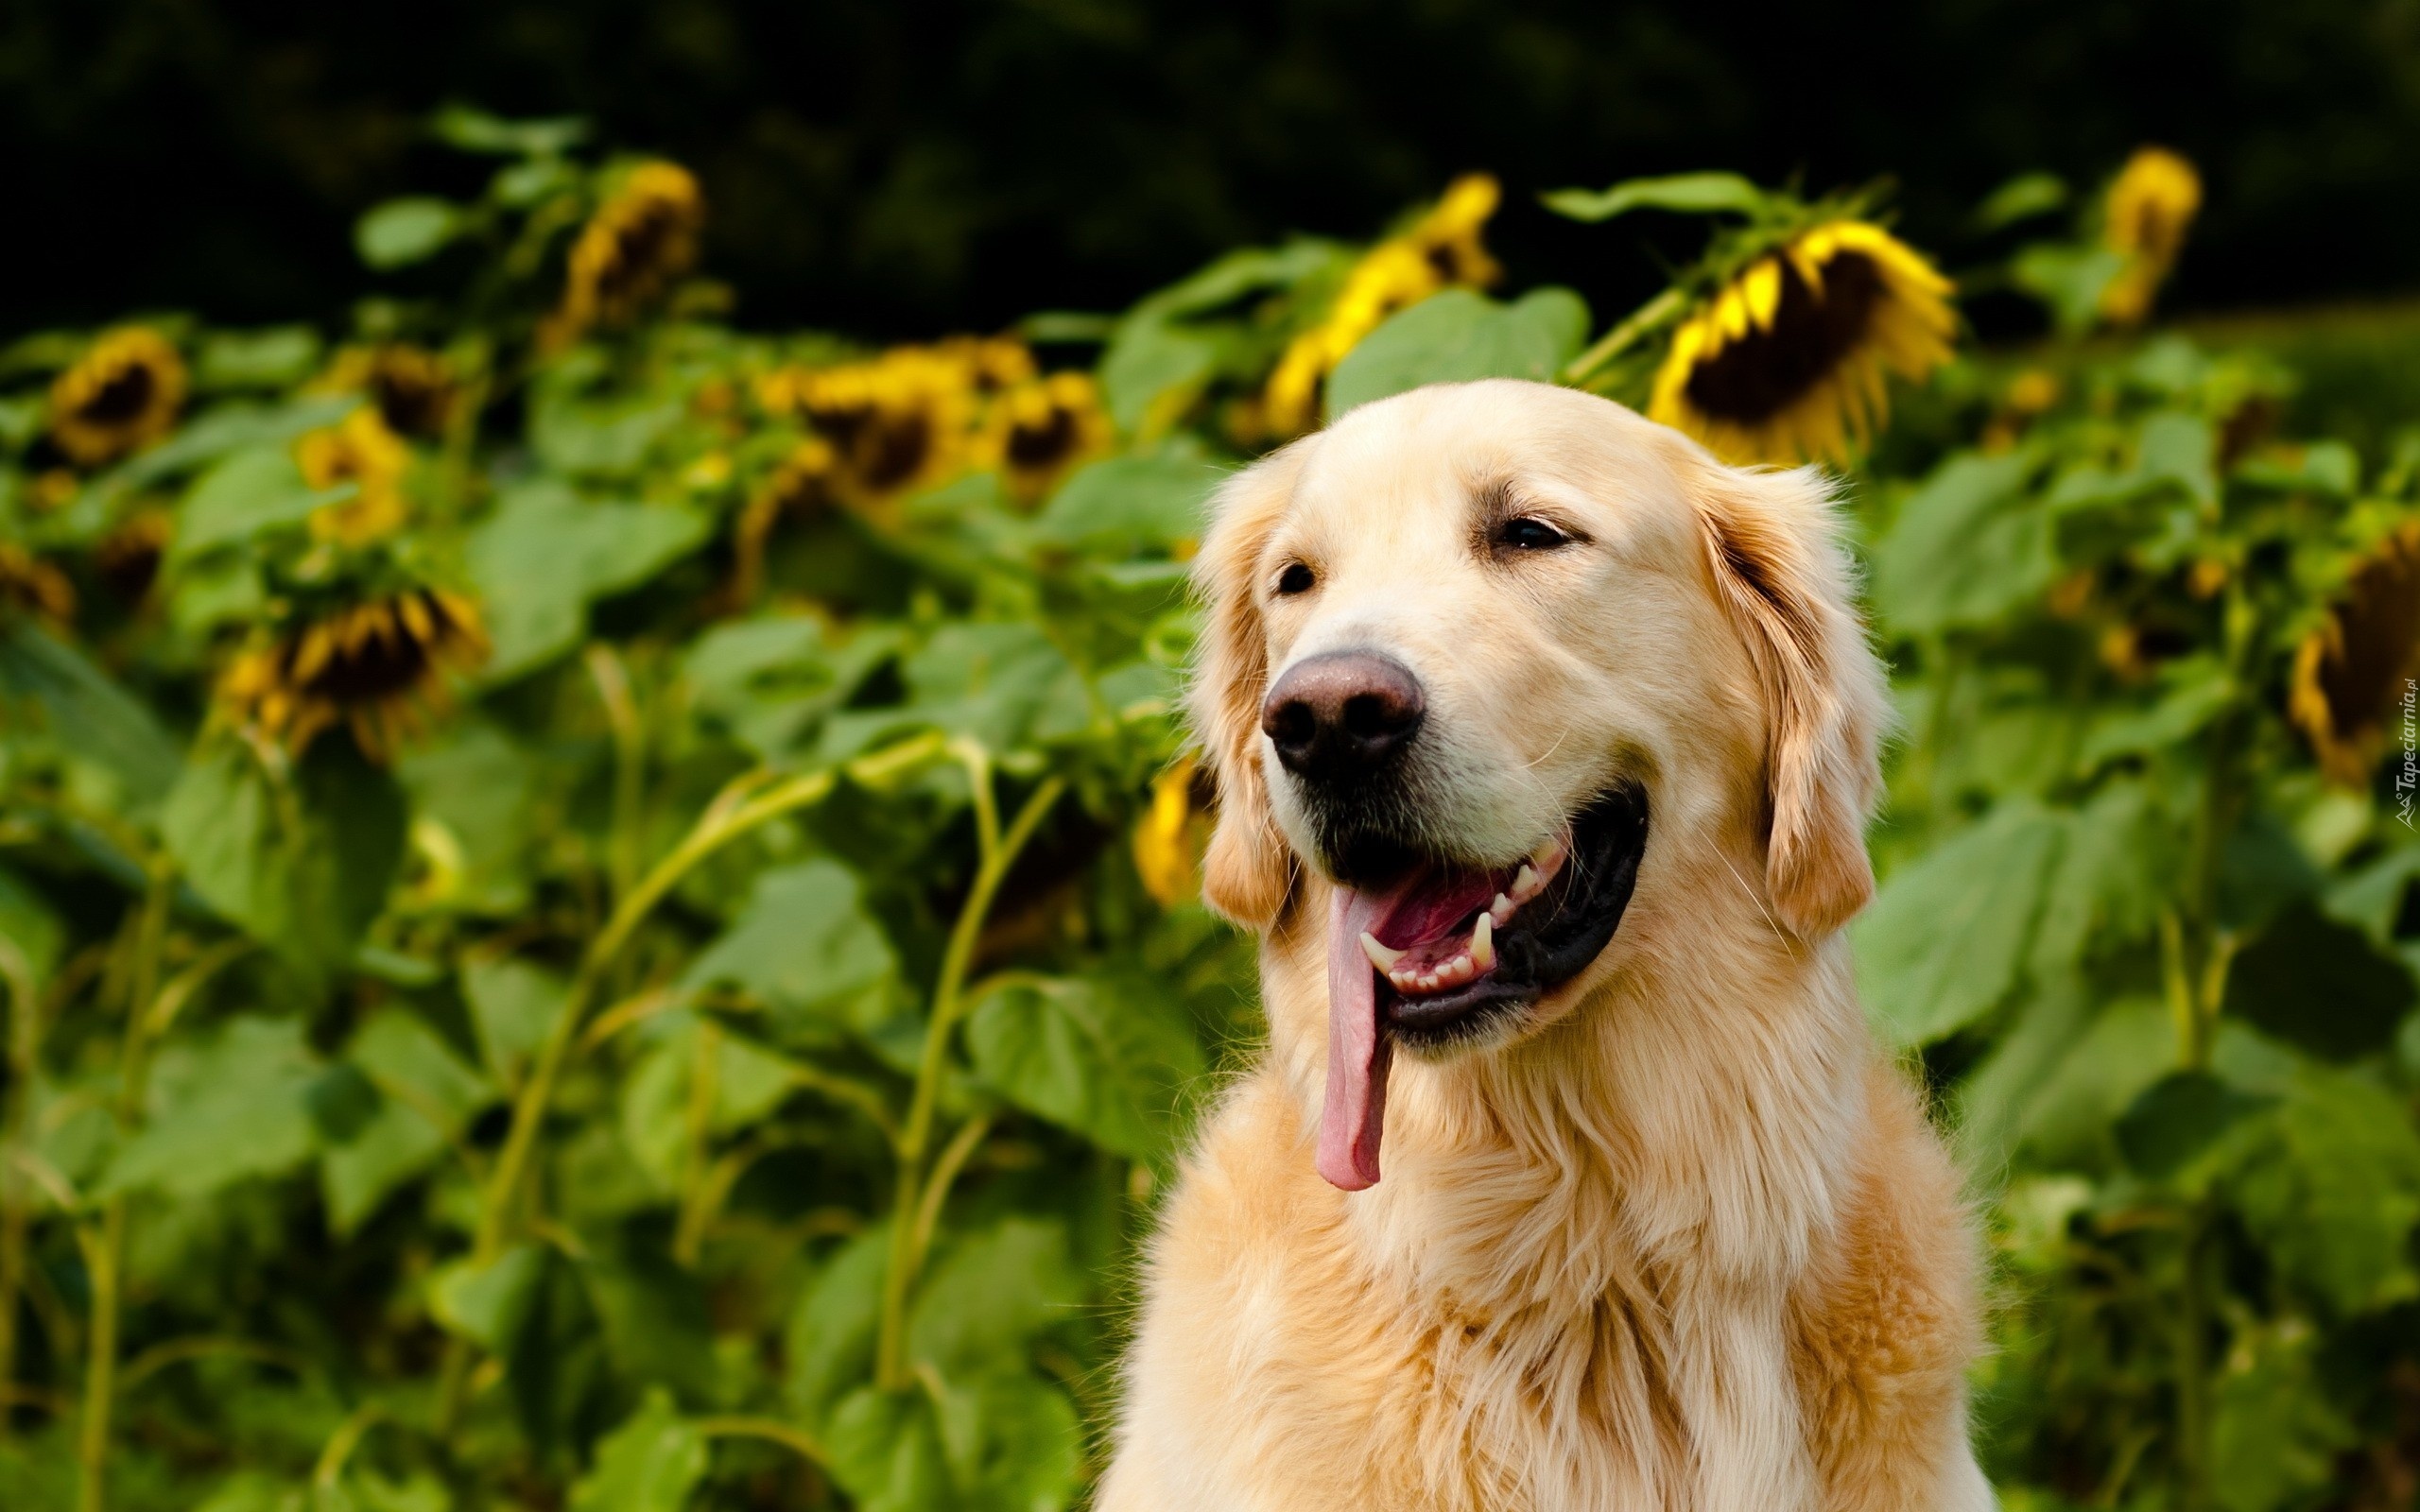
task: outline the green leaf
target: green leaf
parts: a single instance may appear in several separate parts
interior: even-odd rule
[[[845,1011],[891,976],[897,966],[888,939],[863,910],[857,878],[838,862],[821,858],[764,872],[757,878],[748,902],[732,926],[693,961],[681,980],[693,989],[729,983],[744,988],[769,1005],[776,1030],[809,1038],[846,1026]]]
[[[377,1104],[368,1122],[349,1138],[331,1142],[321,1154],[321,1175],[333,1226],[339,1234],[351,1233],[393,1190],[436,1163],[475,1111],[495,1099],[494,1086],[461,1061],[447,1043],[415,1015],[397,1007],[376,1013],[356,1034],[345,1058],[377,1090]]]
[[[1958,1087],[1953,1122],[1962,1162],[1979,1180],[1992,1184],[2004,1177],[2020,1142],[2032,1125],[2031,1112],[2090,1019],[2092,1005],[2087,985],[2070,973],[2046,975],[2015,1004],[2010,1023],[1990,1051]]]
[[[968,1386],[947,1382],[890,1394],[867,1386],[850,1396],[836,1412],[830,1436],[834,1476],[864,1512],[1052,1512],[1070,1503],[1076,1483],[1080,1428],[1073,1407],[1058,1388],[1025,1374],[982,1380]]]
[[[1999,185],[1977,209],[1969,221],[1977,232],[1987,234],[2030,218],[2061,209],[2068,202],[2069,191],[2066,181],[2055,174],[2038,171],[2019,175]]]
[[[1217,373],[1227,344],[1220,337],[1155,315],[1137,313],[1119,322],[1107,346],[1098,371],[1106,405],[1115,425],[1128,435],[1143,431],[1150,421],[1172,420],[1174,411],[1185,406]]]
[[[1084,1299],[1081,1284],[1070,1266],[1065,1231],[1056,1221],[1012,1216],[985,1230],[959,1240],[943,1254],[921,1285],[909,1319],[908,1345],[910,1359],[933,1365],[948,1377],[982,1376],[1022,1369],[1034,1339],[1054,1324],[1068,1320]]]
[[[2385,1049],[2416,997],[2412,974],[2398,958],[2381,952],[2363,932],[2327,917],[2307,903],[2289,908],[2236,957],[2228,975],[2223,1011],[2311,1054],[2332,1060],[2349,1060]]]
[[[2074,969],[2092,954],[2146,938],[2155,927],[2169,882],[2181,867],[2182,839],[2166,821],[2148,782],[2120,780],[2107,784],[2068,818],[2066,842],[2049,884],[2030,960],[2032,972],[2045,977]]]
[[[589,134],[586,123],[578,117],[510,119],[465,105],[452,104],[438,110],[429,126],[436,138],[463,151],[503,156],[562,154],[585,140]]]
[[[1467,289],[1447,289],[1396,314],[1363,339],[1336,368],[1325,388],[1327,411],[1331,420],[1362,404],[1430,384],[1506,376],[1550,383],[1584,342],[1589,318],[1585,304],[1568,289],[1537,289],[1512,304],[1500,304]]]
[[[1891,875],[1851,932],[1859,983],[1870,1013],[1895,1043],[1919,1045],[1960,1029],[1996,1007],[2015,986],[2044,904],[2046,885],[2065,837],[2062,820],[2035,806],[2012,802]]]
[[[2420,1296],[2408,1242],[2420,1216],[2420,1141],[2404,1102],[2362,1075],[2307,1065],[2273,1115],[2272,1138],[2229,1183],[2246,1224],[2282,1272],[2304,1291],[2343,1317]]]
[[[2065,1043],[2042,1047],[2056,1064],[2014,1108],[2015,1144],[2038,1167],[2055,1170],[2099,1171],[2118,1156],[2111,1134],[2118,1118],[2175,1060],[2175,1030],[2163,1005],[2144,999],[2126,999],[2108,1005],[2076,1028],[2076,1018],[2044,1026],[2046,1030],[2065,1029]],[[2089,1007],[2079,1001],[2077,1019]]]
[[[2200,731],[2227,708],[2236,696],[2233,685],[2214,657],[2185,658],[2164,669],[2165,692],[2148,708],[2123,708],[2100,714],[2090,727],[2077,763],[2079,773],[2088,775],[2117,757],[2169,750]]]
[[[279,1174],[302,1162],[316,1151],[320,1137],[310,1100],[321,1068],[305,1044],[301,1021],[246,1016],[230,1021],[216,1036],[195,1047],[173,1047],[163,1054],[154,1077],[155,1111],[141,1131],[117,1152],[102,1186],[104,1194],[149,1188],[186,1197],[205,1195],[245,1177]]]
[[[1991,455],[1962,454],[1945,463],[1901,504],[1890,528],[1875,542],[1872,584],[1875,603],[1886,626],[1899,634],[1927,635],[1956,627],[1988,624],[2040,594],[2056,576],[2049,516],[2031,501],[2028,490],[2038,462],[2021,451]]]
[[[893,1393],[868,1386],[854,1391],[838,1405],[828,1435],[834,1479],[854,1498],[860,1512],[954,1512],[968,1505],[952,1477],[934,1405],[921,1386]]]
[[[1038,534],[1044,539],[1101,557],[1120,557],[1198,541],[1205,528],[1208,499],[1225,474],[1221,468],[1198,458],[1165,454],[1111,458],[1086,466],[1072,475],[1052,498],[1037,521]]]
[[[700,714],[728,728],[735,739],[767,762],[792,761],[821,721],[863,686],[867,679],[893,660],[903,638],[887,628],[863,627],[835,644],[820,621],[803,614],[777,614],[718,626],[695,642],[682,666]]]
[[[851,1239],[826,1262],[802,1295],[786,1327],[785,1353],[790,1366],[786,1391],[794,1410],[809,1424],[823,1425],[841,1398],[872,1372],[881,1311],[882,1289],[889,1263],[889,1227],[877,1224]]]
[[[1163,1161],[1169,1152],[1184,1091],[1206,1073],[1205,1061],[1193,1031],[1153,983],[1084,979],[1020,978],[988,992],[973,1010],[966,1032],[976,1071],[1015,1105],[1082,1135],[1114,1153],[1136,1160]]]
[[[202,343],[196,364],[197,385],[209,388],[283,388],[306,379],[320,361],[322,345],[317,333],[306,325],[290,325],[253,331],[230,331],[211,333]]]
[[[712,1322],[703,1283],[659,1250],[628,1239],[597,1247],[578,1266],[602,1328],[609,1354],[622,1378],[657,1383],[693,1400],[711,1400],[717,1380]]]
[[[417,1016],[399,1007],[376,1011],[356,1033],[346,1056],[386,1094],[407,1105],[448,1134],[460,1131],[475,1113],[496,1099],[496,1088],[458,1057],[450,1044]]]
[[[461,232],[466,222],[460,207],[442,199],[427,197],[411,197],[387,201],[365,213],[354,226],[354,246],[363,262],[373,269],[389,270],[424,261],[439,252]]]
[[[340,1236],[352,1235],[392,1192],[437,1163],[446,1148],[444,1137],[426,1118],[401,1102],[382,1096],[367,1123],[346,1142],[322,1148],[320,1159],[321,1186],[332,1230]]]
[[[433,1277],[429,1291],[432,1314],[441,1326],[493,1352],[503,1352],[520,1332],[544,1278],[547,1254],[536,1244],[523,1244],[508,1249],[483,1266],[464,1258],[441,1268]]]
[[[287,784],[266,771],[249,749],[229,740],[189,764],[162,812],[163,834],[192,887],[212,908],[307,971],[322,973],[349,961],[362,932],[380,909],[402,853],[406,817],[402,798],[390,776],[362,760],[347,738],[319,740]]]
[[[594,599],[635,586],[695,548],[708,532],[705,518],[678,507],[585,501],[559,483],[535,482],[507,490],[493,513],[470,533],[465,548],[470,576],[481,593],[493,650],[482,675],[490,683],[510,680],[572,649],[584,632],[587,608]]]
[[[652,1388],[637,1412],[599,1442],[595,1467],[574,1486],[571,1498],[572,1512],[681,1512],[704,1476],[710,1456],[703,1434],[680,1418],[667,1392]]]
[[[2099,318],[2101,299],[2111,283],[2124,270],[2124,256],[2103,247],[2081,247],[2056,243],[2042,243],[2023,248],[2011,262],[2011,277],[2017,286],[2042,301],[2062,331],[2072,334],[2089,330]]]
[[[905,709],[884,712],[858,733],[874,737],[918,724],[972,736],[994,751],[1012,751],[1037,740],[1080,732],[1090,718],[1090,704],[1080,674],[1044,630],[1030,623],[947,623],[901,664],[911,700]],[[828,736],[826,755],[838,758],[856,752],[831,747]]]
[[[2340,1487],[2340,1453],[2358,1445],[2361,1436],[2331,1403],[2318,1356],[2322,1341],[2298,1319],[2243,1330],[2232,1349],[2215,1390],[2210,1432],[2211,1488],[2221,1512],[2272,1512],[2314,1504],[2313,1498]]]
[[[540,762],[494,723],[473,717],[454,721],[432,742],[405,750],[395,764],[396,775],[409,795],[416,832],[428,840],[433,826],[458,856],[459,874],[452,878],[450,890],[424,892],[426,904],[493,916],[515,916],[527,907],[529,890],[527,847],[530,816],[540,775]]]
[[[14,985],[8,979],[19,971],[37,988],[47,979],[58,959],[63,936],[61,922],[49,905],[14,873],[0,868],[0,942],[15,954],[11,971],[0,977],[0,1002],[6,1003],[6,1011],[11,1015],[26,1010],[13,998]]]
[[[1639,209],[1656,209],[1685,214],[1732,213],[1754,216],[1767,211],[1771,198],[1752,181],[1737,174],[1718,171],[1690,173],[1628,180],[1598,192],[1568,188],[1541,195],[1542,203],[1558,215],[1582,222],[1601,222]]]
[[[128,490],[148,487],[204,464],[251,449],[270,455],[306,432],[336,424],[362,404],[357,394],[299,398],[277,404],[226,403],[210,409],[156,447],[140,453],[106,476],[112,483]],[[190,518],[180,524],[180,536],[190,529]],[[171,556],[180,555],[178,544],[172,543]],[[184,507],[189,517],[192,503],[189,497]]]
[[[2265,1099],[2244,1095],[2206,1072],[2178,1071],[2159,1079],[2142,1091],[2118,1122],[2115,1132],[2118,1147],[2131,1167],[2145,1178],[2155,1181],[2168,1179],[2210,1146],[2232,1125],[2267,1104]]]
[[[530,962],[515,959],[472,958],[464,963],[460,978],[487,1071],[508,1089],[518,1086],[523,1067],[544,1040],[561,1008],[567,987],[558,975]]]
[[[558,386],[542,388],[533,400],[529,422],[529,440],[546,465],[561,473],[604,479],[626,478],[640,468],[659,442],[683,420],[685,410],[682,403],[648,391],[626,397],[596,398],[576,395]]]
[[[180,759],[177,746],[150,711],[78,651],[26,617],[0,623],[0,693],[11,703],[28,706],[42,728],[67,755],[110,774],[137,807],[157,803],[177,781]]]

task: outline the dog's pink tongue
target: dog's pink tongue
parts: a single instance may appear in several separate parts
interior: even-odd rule
[[[1377,1022],[1374,970],[1359,939],[1364,931],[1374,932],[1405,889],[1378,896],[1339,886],[1332,909],[1328,955],[1330,1022],[1328,1073],[1317,1160],[1319,1175],[1338,1188],[1352,1193],[1374,1186],[1380,1178],[1379,1161],[1392,1040]]]

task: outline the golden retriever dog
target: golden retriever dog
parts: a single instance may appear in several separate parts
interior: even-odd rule
[[[1962,1375],[1978,1346],[1977,1266],[1951,1162],[1862,1021],[1842,928],[1873,891],[1862,830],[1876,798],[1885,682],[1851,604],[1851,576],[1820,474],[1729,469],[1689,440],[1607,401],[1543,385],[1496,381],[1428,387],[1364,406],[1237,475],[1223,489],[1198,566],[1210,610],[1193,703],[1221,801],[1204,868],[1208,901],[1260,935],[1268,1047],[1207,1119],[1152,1244],[1102,1512],[1977,1512],[1994,1502],[1967,1444]]]

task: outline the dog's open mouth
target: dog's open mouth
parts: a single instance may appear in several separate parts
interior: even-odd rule
[[[1569,826],[1511,868],[1485,871],[1426,862],[1377,887],[1337,887],[1328,944],[1331,1028],[1329,1070],[1318,1160],[1322,1176],[1342,1190],[1358,1191],[1377,1183],[1388,1071],[1396,1040],[1429,1049],[1484,1034],[1576,975],[1599,954],[1616,932],[1634,887],[1648,832],[1644,791],[1625,784],[1603,794],[1572,817]]]

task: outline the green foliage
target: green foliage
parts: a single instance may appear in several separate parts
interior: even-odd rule
[[[386,205],[358,229],[364,261],[458,293],[366,304],[348,340],[160,324],[192,361],[174,428],[98,462],[61,452],[42,387],[86,342],[30,337],[0,374],[0,965],[9,1008],[0,1211],[0,1502],[26,1506],[677,1509],[733,1504],[1042,1510],[1077,1505],[1094,1475],[1133,1248],[1224,1057],[1253,1036],[1251,950],[1181,892],[1202,816],[1153,810],[1196,618],[1182,591],[1213,490],[1269,443],[1268,376],[1309,334],[1341,342],[1316,392],[1329,413],[1441,379],[1569,374],[1592,330],[1577,295],[1396,284],[1345,338],[1333,315],[1361,250],[1317,239],[1236,252],[1105,322],[1058,317],[1013,337],[868,354],[828,336],[743,335],[677,266],[563,301],[562,283],[679,239],[614,241],[633,165],[584,160],[578,127],[446,112],[435,133],[494,170],[475,196]],[[2359,600],[2415,515],[2413,450],[2273,435],[2289,377],[2253,354],[2107,336],[1945,371],[1854,490],[1900,712],[1876,899],[1851,940],[1877,1032],[1922,1068],[1974,1171],[2007,1298],[1978,1418],[2012,1504],[2275,1512],[2374,1504],[2415,1461],[2390,1438],[2420,1370],[2416,847],[2377,765],[2387,714],[2312,649],[2397,622]],[[1709,173],[1556,198],[1582,220],[1647,210],[1748,216],[1766,237],[1864,198],[1808,202]],[[1695,296],[1683,287],[1620,325],[1619,388]],[[2010,225],[2059,203],[2038,183],[1985,210]],[[1014,438],[1015,404],[1049,401],[1067,421]]]

